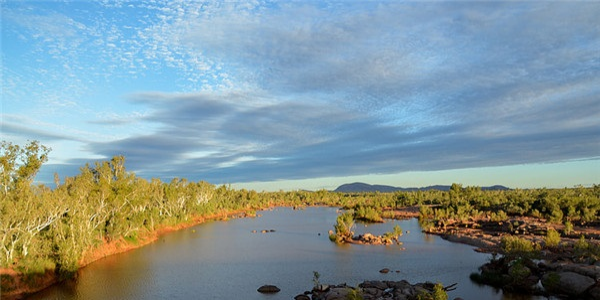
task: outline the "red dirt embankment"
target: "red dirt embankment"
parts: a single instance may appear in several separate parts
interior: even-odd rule
[[[191,221],[171,226],[163,226],[152,232],[146,233],[134,243],[121,239],[105,243],[98,247],[86,253],[80,262],[80,269],[95,261],[108,256],[136,249],[149,244],[157,240],[162,235],[171,232],[183,229],[209,221],[216,220],[225,220],[229,218],[248,217],[248,213],[253,210],[248,209],[217,213],[212,215],[195,217]],[[54,270],[48,270],[42,275],[36,275],[35,277],[27,279],[27,275],[10,268],[0,268],[0,273],[3,289],[0,294],[2,299],[22,299],[28,295],[42,290],[58,282],[60,280]],[[5,291],[8,286],[8,291]]]

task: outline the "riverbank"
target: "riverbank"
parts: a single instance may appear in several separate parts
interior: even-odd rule
[[[174,225],[166,226],[162,226],[151,232],[146,232],[134,242],[121,239],[104,243],[98,247],[84,254],[84,256],[80,261],[80,269],[100,259],[113,255],[133,250],[150,244],[158,240],[162,235],[187,228],[207,222],[213,221],[226,220],[232,218],[254,217],[254,209],[244,209],[228,212],[222,212],[205,216],[197,216],[186,222]],[[29,295],[40,291],[60,282],[58,274],[53,270],[48,270],[43,274],[25,274],[16,270],[7,268],[1,268],[0,273],[2,284],[1,294],[3,299],[22,299]]]
[[[496,287],[511,293],[586,299],[600,299],[600,245],[597,241],[600,237],[600,227],[596,223],[574,226],[566,231],[564,225],[551,223],[543,219],[528,217],[512,217],[502,221],[493,221],[485,219],[470,219],[466,221],[448,219],[427,228],[424,232],[437,235],[449,241],[466,244],[476,247],[475,251],[495,254],[491,261],[481,266],[479,273],[473,273],[470,278],[476,282]]]

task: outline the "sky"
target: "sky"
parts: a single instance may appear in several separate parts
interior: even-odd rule
[[[2,100],[0,124],[2,140],[21,145],[34,139],[53,149],[38,175],[38,182],[51,183],[55,171],[62,177],[76,175],[85,163],[110,159],[116,155],[125,155],[127,169],[144,178],[159,178],[167,182],[176,177],[256,190],[335,189],[338,185],[357,181],[405,187],[458,183],[468,186],[504,185],[515,188],[559,188],[600,183],[600,1],[297,1],[10,1],[1,1],[1,76]]]

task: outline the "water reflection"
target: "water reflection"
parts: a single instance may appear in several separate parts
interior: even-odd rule
[[[395,246],[337,245],[329,241],[327,232],[332,229],[337,217],[336,208],[317,207],[300,210],[285,208],[262,212],[261,218],[236,219],[225,222],[211,222],[163,236],[159,241],[139,249],[105,258],[81,270],[78,282],[63,283],[36,295],[32,299],[262,299],[288,299],[312,287],[313,270],[319,272],[323,283],[345,283],[355,285],[365,280],[407,280],[412,283],[427,281],[441,282],[446,285],[458,282],[458,289],[450,293],[450,299],[460,296],[465,299],[509,299],[490,287],[476,285],[469,280],[469,275],[488,259],[488,255],[476,253],[469,246],[450,243],[435,236],[422,234],[416,219],[401,221],[394,221],[366,226],[357,223],[356,233],[366,233],[381,234],[392,229],[395,224],[411,232],[400,238],[405,245]],[[281,292],[275,295],[262,295],[255,291],[258,287],[265,284],[274,284],[281,288]],[[392,272],[385,274],[378,273],[381,268],[390,268]],[[275,232],[259,233],[264,229],[274,229]]]

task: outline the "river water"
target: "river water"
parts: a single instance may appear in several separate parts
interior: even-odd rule
[[[382,224],[357,225],[355,232],[381,234],[392,229],[398,223],[406,233],[401,238],[403,246],[337,245],[328,240],[328,230],[333,229],[338,212],[336,208],[310,207],[303,210],[283,208],[259,212],[260,217],[210,222],[165,235],[156,242],[138,249],[104,258],[82,269],[76,282],[65,282],[33,295],[31,299],[251,299],[264,300],[289,299],[313,287],[313,270],[320,274],[320,282],[326,284],[346,283],[353,286],[365,280],[406,280],[412,283],[428,281],[437,282],[447,285],[458,283],[456,291],[449,292],[449,299],[460,297],[467,299],[513,299],[490,287],[478,285],[470,281],[469,275],[489,259],[489,255],[475,252],[472,247],[446,241],[436,236],[422,234],[416,219],[397,221],[388,221]],[[274,284],[282,291],[273,295],[264,295],[257,292],[257,288],[266,284]],[[381,268],[388,268],[392,271],[387,274],[379,273]],[[267,233],[259,233],[264,229],[276,231]]]

